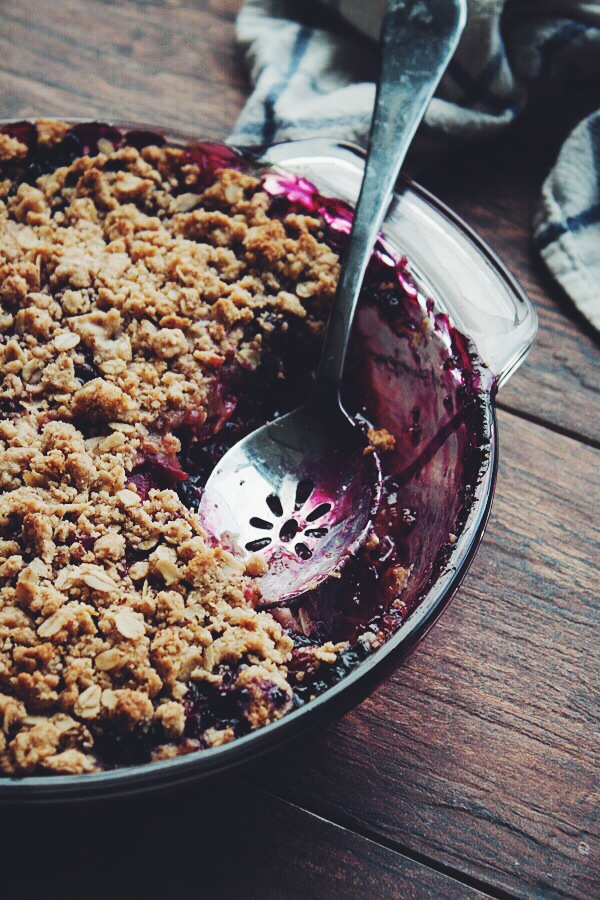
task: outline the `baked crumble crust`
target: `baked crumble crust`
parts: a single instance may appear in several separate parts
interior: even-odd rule
[[[0,731],[0,771],[6,774],[85,773],[103,768],[106,741],[151,739],[151,758],[162,759],[232,740],[237,732],[225,719],[189,734],[186,728],[191,690],[234,692],[247,731],[267,724],[292,709],[293,693],[287,677],[293,642],[276,617],[258,609],[263,559],[253,558],[245,567],[233,553],[208,538],[197,515],[173,489],[183,474],[177,460],[181,442],[174,432],[183,424],[216,429],[222,412],[219,387],[226,371],[255,371],[268,348],[271,334],[301,319],[308,332],[321,333],[338,275],[338,257],[322,239],[320,218],[289,213],[283,221],[269,215],[271,200],[254,176],[222,168],[208,187],[201,184],[199,168],[179,149],[159,146],[110,148],[91,156],[85,155],[40,177],[33,184],[2,182],[0,209]],[[134,478],[136,467],[152,458],[172,474],[173,486],[144,489]],[[38,144],[51,148],[65,137],[70,126],[44,119],[37,124]],[[0,161],[20,161],[29,149],[15,137],[0,134]],[[306,648],[318,663],[335,660],[337,646]]]

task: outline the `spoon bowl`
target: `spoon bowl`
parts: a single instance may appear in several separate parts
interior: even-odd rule
[[[204,523],[211,533],[220,535],[221,542],[230,542],[238,555],[248,560],[259,553],[265,562],[253,564],[259,573],[268,566],[261,578],[262,606],[267,607],[281,605],[314,589],[329,577],[336,577],[347,560],[355,554],[368,531],[379,502],[381,487],[381,472],[377,456],[363,429],[350,418],[339,405],[333,410],[313,402],[260,428],[235,445],[220,461],[208,482],[201,506]]]

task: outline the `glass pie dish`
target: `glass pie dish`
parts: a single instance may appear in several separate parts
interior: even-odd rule
[[[401,579],[393,606],[381,605],[367,569],[350,573],[301,607],[300,620],[307,642],[319,629],[332,640],[349,642],[345,652],[309,685],[296,673],[296,708],[271,723],[222,744],[178,756],[84,774],[0,778],[0,799],[63,798],[116,793],[178,783],[215,773],[273,747],[354,704],[410,652],[445,608],[464,576],[483,533],[493,495],[497,457],[494,393],[524,359],[537,327],[533,307],[497,259],[458,219],[418,186],[402,180],[387,216],[377,254],[377,265],[398,277],[404,303],[379,275],[358,314],[344,389],[346,406],[393,440],[384,460],[385,496],[374,522],[376,556],[385,580]],[[356,199],[361,175],[361,151],[348,145],[312,140],[238,151],[244,167],[261,178],[274,203],[280,198],[302,212],[318,211],[330,223],[332,243],[339,236],[342,249],[348,206]],[[147,130],[123,124],[119,129],[139,143]],[[169,144],[202,147],[185,136],[164,134]],[[294,665],[302,668],[302,642],[299,634]],[[319,526],[304,532],[317,541]],[[393,551],[395,565],[383,564]],[[287,622],[293,631],[295,611]]]

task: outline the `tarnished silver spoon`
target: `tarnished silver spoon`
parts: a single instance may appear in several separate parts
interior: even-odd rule
[[[353,318],[364,274],[406,152],[435,90],[453,54],[466,19],[466,0],[390,0],[381,29],[381,70],[370,133],[368,155],[351,234],[330,316],[314,390],[305,405],[251,433],[227,452],[210,475],[199,509],[207,530],[220,539],[234,541],[244,554],[263,553],[269,568],[260,581],[265,606],[276,606],[318,586],[324,579],[338,575],[345,562],[355,554],[368,531],[380,499],[381,473],[377,456],[363,430],[348,415],[340,403],[340,385]]]

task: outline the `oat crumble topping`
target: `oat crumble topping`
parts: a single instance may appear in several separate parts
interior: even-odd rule
[[[112,148],[107,141],[101,150],[41,175],[32,183],[7,178],[0,183],[0,771],[5,774],[84,773],[106,766],[106,748],[151,738],[151,759],[166,758],[232,740],[236,732],[225,716],[192,735],[185,730],[190,698],[226,687],[240,698],[244,727],[251,731],[280,717],[292,708],[292,689],[287,677],[293,642],[276,616],[258,609],[263,559],[253,558],[245,567],[230,551],[207,538],[197,513],[182,501],[175,487],[185,476],[177,460],[180,428],[217,430],[223,414],[222,378],[257,369],[274,333],[302,320],[307,333],[321,333],[338,274],[337,256],[322,239],[320,218],[291,213],[282,221],[268,214],[271,201],[256,177],[225,167],[205,186],[198,166],[180,149],[156,146]],[[38,146],[50,150],[68,135],[68,125],[47,120],[37,123]],[[18,138],[1,134],[0,162],[18,167],[29,149]],[[134,473],[149,459],[172,479],[167,487],[146,486]],[[331,644],[313,649],[314,665],[335,659],[337,648]]]

